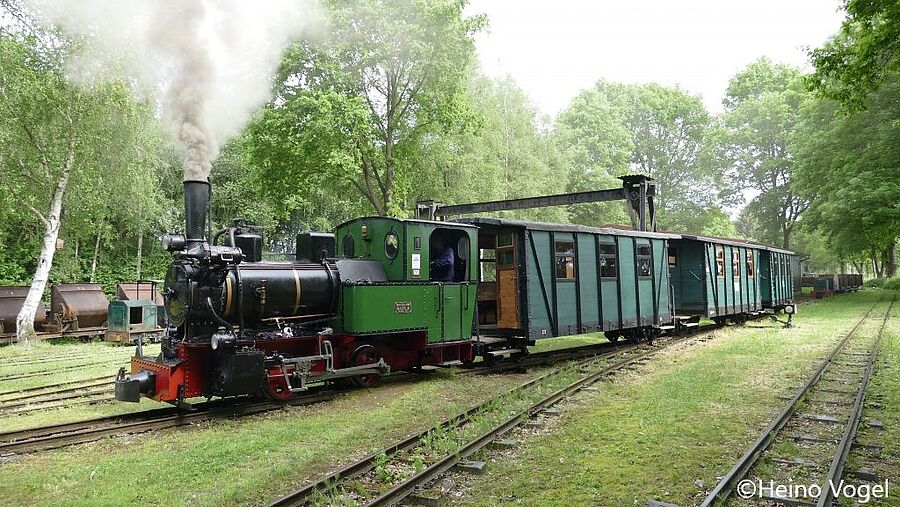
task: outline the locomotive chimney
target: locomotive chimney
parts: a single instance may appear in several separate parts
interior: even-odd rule
[[[210,185],[208,181],[189,180],[185,180],[183,184],[184,186],[185,218],[186,226],[185,233],[188,246],[205,241],[205,231],[210,194]]]

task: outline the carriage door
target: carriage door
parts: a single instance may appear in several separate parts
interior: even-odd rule
[[[479,236],[479,277],[478,300],[479,323],[482,328],[516,329],[519,325],[518,318],[518,297],[515,240],[515,234],[510,232],[486,233],[482,232]]]
[[[508,329],[518,328],[518,301],[517,276],[514,234],[510,232],[502,232],[497,235],[496,261],[498,289],[497,293],[498,319],[498,327]]]

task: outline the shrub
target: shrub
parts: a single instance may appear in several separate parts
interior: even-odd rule
[[[884,280],[882,287],[886,289],[900,291],[900,276],[891,278]]]
[[[883,287],[885,280],[884,278],[874,278],[865,281],[863,285],[865,286],[863,287],[878,288]]]

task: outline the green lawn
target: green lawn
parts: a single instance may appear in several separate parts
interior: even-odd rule
[[[602,384],[598,393],[587,394],[586,403],[568,407],[553,431],[526,438],[517,452],[490,463],[488,472],[466,488],[479,494],[465,496],[458,502],[475,505],[519,504],[532,505],[643,505],[651,498],[685,505],[696,504],[733,464],[785,403],[779,396],[792,393],[860,315],[886,293],[878,291],[868,291],[803,306],[793,329],[782,329],[771,324],[753,323],[747,329],[733,328],[719,331],[718,340],[664,352],[636,373]],[[887,333],[882,364],[894,364],[892,371],[882,370],[878,384],[890,413],[883,416],[887,427],[894,427],[894,438],[884,440],[896,457],[897,435],[897,403],[900,372],[897,368],[897,325],[895,321]],[[879,324],[873,318],[863,330],[874,334]],[[887,309],[885,301],[874,313]]]

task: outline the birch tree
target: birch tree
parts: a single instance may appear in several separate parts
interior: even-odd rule
[[[0,40],[0,130],[5,141],[0,147],[0,188],[12,195],[17,203],[37,219],[42,226],[42,238],[28,295],[17,319],[17,340],[26,341],[35,335],[33,324],[35,315],[39,308],[52,269],[72,180],[88,181],[97,178],[97,171],[116,171],[123,155],[129,151],[124,148],[133,118],[134,107],[129,91],[121,84],[111,83],[88,87],[74,85],[67,80],[62,61],[64,51],[47,50],[28,38],[18,40],[4,35]]]

